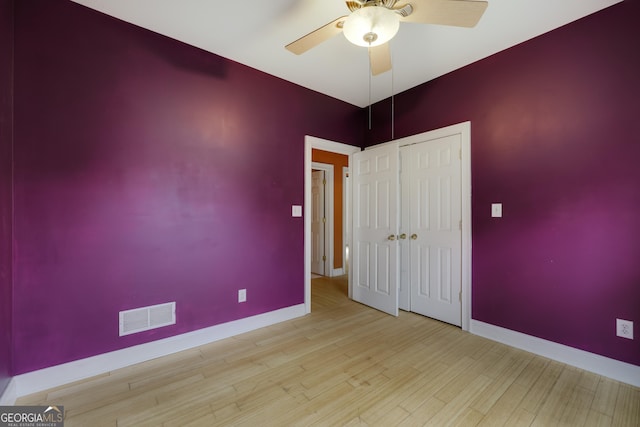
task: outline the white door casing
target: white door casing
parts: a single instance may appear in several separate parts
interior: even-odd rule
[[[350,233],[350,204],[351,196],[350,192],[349,167],[343,167],[342,174],[343,182],[342,180],[343,188],[343,228],[342,226],[343,234],[343,246],[342,250],[343,254],[343,263],[342,274],[348,274],[349,270],[349,243],[351,238]]]
[[[399,278],[398,259],[399,248],[397,239],[398,217],[398,192],[399,186],[398,163],[398,146],[392,144],[372,150],[355,153],[352,158],[353,220],[353,240],[351,260],[352,284],[353,299],[387,313],[398,316],[398,282]]]
[[[408,248],[408,277],[403,275],[404,280],[408,279],[408,287],[410,291],[410,311],[440,320],[461,327],[461,222],[461,146],[459,133],[440,138],[401,147],[402,181],[403,195],[409,196],[402,199],[401,208],[405,221],[399,231],[408,237],[403,243],[403,248]]]
[[[311,190],[312,200],[311,237],[312,244],[311,259],[311,272],[315,274],[322,275],[326,275],[325,225],[326,221],[325,210],[325,171],[321,170],[314,170],[312,173],[312,186]]]
[[[311,313],[311,207],[311,185],[313,164],[312,157],[312,150],[317,149],[342,154],[349,156],[361,150],[359,147],[338,142],[323,139],[308,135],[305,136],[304,159],[304,197],[303,210],[304,232],[304,297],[305,313]],[[352,295],[351,274],[349,274],[349,298]],[[347,223],[347,227],[351,224]]]

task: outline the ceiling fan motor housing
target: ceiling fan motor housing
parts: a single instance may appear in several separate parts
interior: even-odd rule
[[[354,11],[362,8],[366,6],[380,6],[385,7],[391,10],[397,2],[397,0],[361,0],[351,1],[347,0],[346,4],[350,11]]]

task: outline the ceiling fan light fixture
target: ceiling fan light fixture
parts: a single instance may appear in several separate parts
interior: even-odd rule
[[[368,47],[374,47],[385,43],[392,39],[398,31],[400,23],[399,15],[392,10],[382,6],[365,6],[351,13],[344,22],[343,28],[343,32],[346,38],[352,43],[359,46]]]

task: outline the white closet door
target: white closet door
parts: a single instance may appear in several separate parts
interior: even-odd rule
[[[353,299],[377,309],[396,316],[398,315],[398,282],[399,278],[398,259],[398,243],[397,239],[399,174],[398,167],[399,150],[397,144],[391,144],[353,154],[353,195],[354,199],[353,220],[353,236],[354,242],[352,262],[353,282]]]
[[[400,229],[408,236],[410,305],[411,311],[455,325],[461,326],[461,258],[462,242],[461,219],[461,139],[458,134],[403,147],[403,193],[409,195],[403,202],[402,209],[408,209],[408,228]]]

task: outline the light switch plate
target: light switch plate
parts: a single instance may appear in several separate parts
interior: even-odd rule
[[[293,205],[292,208],[292,217],[302,217],[302,206],[298,205]]]
[[[502,204],[500,203],[492,203],[491,208],[491,216],[494,217],[502,217]]]

